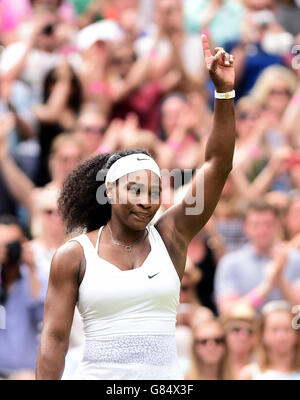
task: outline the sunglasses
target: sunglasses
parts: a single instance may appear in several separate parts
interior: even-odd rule
[[[268,93],[271,95],[279,95],[290,96],[291,94],[289,90],[287,89],[273,89]]]
[[[86,126],[79,126],[78,129],[79,130],[83,132],[88,133],[104,134],[106,130],[106,128],[104,127]]]
[[[252,120],[256,120],[258,118],[258,114],[257,113],[249,112],[248,112],[244,111],[246,112],[241,112],[237,115],[237,119],[240,120],[248,120],[248,119]]]
[[[252,336],[254,334],[254,330],[251,328],[247,328],[236,326],[234,326],[232,327],[227,331],[237,333],[243,332],[246,333],[250,336]]]
[[[43,28],[41,32],[44,35],[49,36],[53,35],[56,28],[56,24],[54,23],[50,23],[43,27]]]
[[[223,337],[216,337],[214,338],[209,338],[195,339],[195,344],[206,345],[207,345],[207,343],[212,341],[213,342],[217,345],[219,345],[224,344],[225,340],[225,338]]]
[[[43,213],[50,216],[56,214],[54,215],[59,215],[59,213],[57,209],[45,209],[44,208]]]
[[[132,63],[136,61],[136,56],[134,55],[132,56],[126,57],[120,58],[122,57],[113,57],[111,61],[113,65],[120,65],[125,64]]]

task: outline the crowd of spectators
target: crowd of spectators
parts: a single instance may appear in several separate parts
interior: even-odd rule
[[[206,33],[212,48],[220,45],[235,56],[236,82],[236,146],[232,171],[226,183],[214,214],[204,228],[190,243],[185,274],[182,280],[177,325],[178,354],[186,379],[300,379],[300,15],[300,0],[1,0],[0,9],[0,379],[33,379],[51,260],[56,249],[66,240],[57,202],[64,179],[80,162],[95,155],[135,147],[147,148],[162,169],[172,171],[173,180],[163,176],[162,204],[158,215],[171,206],[181,197],[192,175],[203,164],[206,141],[213,124],[214,89],[206,71],[200,35]],[[64,378],[71,378],[82,353],[83,337],[80,316],[75,312]]]

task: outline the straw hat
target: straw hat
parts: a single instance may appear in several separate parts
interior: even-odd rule
[[[257,315],[255,310],[249,303],[242,301],[241,301],[232,306],[229,312],[228,311],[225,315],[221,316],[221,320],[223,323],[225,325],[230,322],[238,320],[242,320],[246,321],[255,322],[257,318]]]

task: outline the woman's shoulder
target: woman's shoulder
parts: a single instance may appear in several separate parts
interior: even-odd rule
[[[77,241],[73,240],[68,240],[56,250],[53,256],[51,265],[51,269],[50,274],[62,278],[62,277],[73,276],[73,274],[78,274],[79,268],[84,258],[84,252],[82,246]]]

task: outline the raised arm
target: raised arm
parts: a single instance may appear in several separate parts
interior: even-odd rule
[[[80,279],[80,274],[83,257],[83,251],[79,244],[70,242],[65,244],[58,250],[53,258],[45,304],[45,309],[42,333],[36,367],[36,379],[44,379],[56,380],[61,378],[64,368],[65,358],[69,344],[69,337],[74,314],[75,305],[78,297],[78,290]]]
[[[26,207],[31,214],[32,208],[32,195],[34,187],[33,183],[23,172],[17,165],[12,158],[9,153],[8,144],[8,136],[11,129],[13,128],[15,121],[11,114],[4,114],[0,119],[0,171],[7,188],[12,197],[18,202]]]
[[[216,99],[215,104],[213,129],[207,141],[205,153],[205,161],[200,170],[196,173],[190,186],[182,202],[170,208],[161,218],[158,222],[160,230],[164,230],[164,226],[173,226],[175,231],[179,232],[185,243],[188,244],[194,236],[198,233],[208,220],[213,212],[217,204],[227,177],[231,170],[235,139],[235,127],[234,104],[233,99]],[[234,83],[234,75],[233,58],[221,48],[216,48],[213,55],[210,50],[206,36],[202,36],[204,53],[207,67],[211,78],[215,86],[217,92],[222,93],[229,92],[233,89]]]

